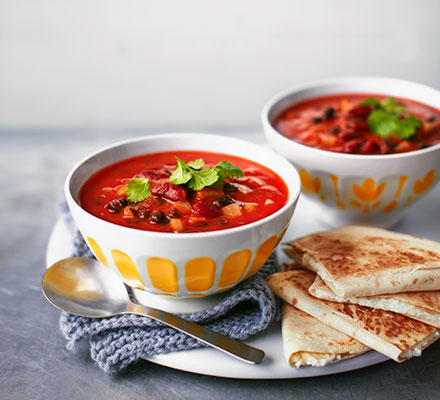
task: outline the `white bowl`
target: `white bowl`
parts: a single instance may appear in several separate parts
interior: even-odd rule
[[[201,134],[163,134],[138,138],[118,143],[100,150],[81,161],[69,174],[65,183],[65,195],[74,220],[84,238],[98,260],[118,274],[128,285],[156,294],[163,294],[179,298],[186,297],[201,297],[225,291],[255,273],[264,263],[285,232],[290,221],[300,192],[300,179],[294,167],[282,157],[253,143],[229,137]],[[78,205],[77,201],[80,188],[91,175],[106,166],[126,158],[138,155],[173,150],[190,150],[213,151],[237,156],[257,162],[269,168],[278,174],[287,185],[289,190],[287,203],[279,210],[266,218],[243,226],[217,231],[179,234],[147,231],[116,225],[93,216]],[[202,281],[196,290],[187,288],[187,282]],[[187,268],[190,261],[191,268]]]
[[[329,79],[303,84],[282,92],[268,101],[262,112],[262,121],[267,139],[272,148],[293,163],[298,169],[301,177],[303,194],[318,206],[318,218],[330,226],[339,226],[349,224],[363,224],[387,227],[396,224],[406,209],[431,189],[440,177],[440,143],[425,149],[405,153],[384,155],[366,155],[346,154],[327,151],[303,145],[284,136],[273,127],[273,121],[282,111],[298,101],[318,96],[349,93],[379,94],[407,98],[440,109],[440,91],[417,83],[397,79],[376,77],[349,77]]]

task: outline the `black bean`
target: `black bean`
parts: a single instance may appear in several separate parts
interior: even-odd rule
[[[118,212],[128,205],[128,202],[126,198],[124,197],[119,197],[115,199],[106,204],[105,207],[109,212],[114,213]]]
[[[228,192],[228,193],[237,191],[237,187],[234,185],[230,183],[225,183],[223,187],[224,192]]]
[[[323,122],[323,118],[319,117],[316,117],[312,119],[312,123],[315,124],[317,124]]]
[[[173,208],[171,208],[168,212],[168,217],[171,218],[180,218],[180,213],[177,209]]]
[[[324,116],[326,120],[330,120],[330,119],[334,118],[335,111],[333,107],[328,107],[324,112]]]
[[[225,195],[220,197],[213,202],[214,205],[220,208],[221,208],[233,203],[234,202],[232,198],[228,195]]]
[[[427,122],[432,123],[434,123],[436,121],[436,117],[432,116],[428,118],[427,121]]]
[[[166,219],[166,218],[163,212],[159,210],[151,212],[150,221],[152,223],[158,224],[167,222]]]

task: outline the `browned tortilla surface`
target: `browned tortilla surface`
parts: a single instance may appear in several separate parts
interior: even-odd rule
[[[274,293],[286,302],[305,312],[324,323],[354,338],[365,345],[378,351],[399,362],[417,354],[407,353],[420,343],[422,349],[438,338],[439,333],[437,329],[426,324],[393,312],[379,310],[357,305],[331,302],[318,299],[309,294],[309,289],[315,278],[315,273],[301,269],[273,274],[266,280]]]
[[[318,273],[328,286],[339,296],[368,296],[379,294],[395,293],[413,291],[440,290],[440,244],[429,240],[377,228],[361,226],[347,226],[327,231],[309,235],[289,243],[285,251],[295,262]]]

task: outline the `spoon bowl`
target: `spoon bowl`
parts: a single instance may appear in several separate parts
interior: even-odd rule
[[[124,283],[111,271],[93,259],[86,258],[72,257],[57,262],[48,269],[43,277],[42,284],[42,289],[45,296],[55,307],[75,315],[92,318],[101,318],[130,313],[145,316],[161,322],[178,330],[210,346],[218,349],[243,361],[253,364],[258,364],[264,359],[264,352],[246,344],[236,341],[175,315],[156,309],[133,303],[130,298]]]
[[[62,260],[57,262],[52,267],[48,269],[43,278],[42,285],[43,292],[48,300],[55,306],[60,309],[75,315],[98,318],[107,317],[128,311],[130,300],[123,284],[113,272],[97,264],[95,260],[87,258],[74,257],[67,259],[70,261]]]

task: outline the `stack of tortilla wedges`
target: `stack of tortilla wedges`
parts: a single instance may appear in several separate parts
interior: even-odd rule
[[[299,367],[308,365],[321,366],[363,353],[372,348],[398,362],[420,355],[421,351],[440,337],[440,243],[372,227],[356,226],[348,226],[310,235],[287,244],[286,253],[295,261],[282,272],[271,275],[268,279],[269,286],[284,302],[282,312],[282,330],[285,354],[291,366]]]

